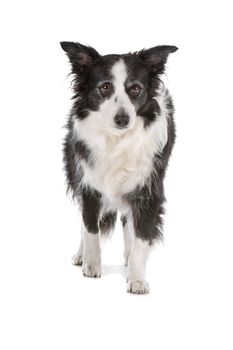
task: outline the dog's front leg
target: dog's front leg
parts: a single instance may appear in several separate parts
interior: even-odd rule
[[[138,200],[140,193],[139,193],[138,197],[129,198],[131,207],[131,213],[127,219],[128,231],[130,232],[131,240],[131,247],[128,262],[128,283],[127,288],[128,292],[139,294],[144,294],[149,292],[149,286],[145,279],[145,271],[147,259],[153,243],[161,236],[161,229],[162,221],[161,216],[163,212],[163,193],[161,187],[160,196],[155,193],[152,196],[150,191],[143,191],[143,200]]]
[[[138,237],[136,237],[134,226],[131,218],[129,216],[128,220],[127,225],[130,226],[131,248],[129,257],[128,261],[127,284],[127,291],[131,293],[140,294],[144,294],[149,293],[149,286],[145,279],[145,274],[146,264],[150,248],[149,242]]]
[[[102,272],[101,265],[101,256],[100,237],[98,221],[99,221],[100,203],[101,196],[98,192],[85,189],[82,194],[82,214],[84,226],[83,238],[84,242],[83,262],[82,267],[83,275],[89,277],[100,277]]]

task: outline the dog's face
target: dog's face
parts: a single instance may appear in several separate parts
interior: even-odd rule
[[[122,133],[134,127],[137,117],[142,117],[146,125],[156,117],[156,111],[159,112],[159,107],[154,98],[159,85],[159,76],[163,73],[168,54],[177,50],[176,46],[159,46],[132,54],[120,55],[109,55],[101,56],[92,48],[77,43],[69,42],[62,42],[61,46],[67,53],[72,65],[72,72],[75,76],[75,80],[74,89],[79,101],[77,109],[77,117],[81,119],[92,117],[92,122],[96,122],[101,127],[106,128],[113,133]]]
[[[111,131],[124,131],[129,128],[132,128],[135,122],[137,115],[137,113],[145,103],[147,98],[147,91],[149,78],[149,74],[137,57],[106,56],[99,59],[93,66],[90,72],[89,81],[89,90],[88,92],[89,98],[93,104],[94,109],[99,111],[103,117],[105,122]]]

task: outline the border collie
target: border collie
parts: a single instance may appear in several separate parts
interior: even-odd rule
[[[74,102],[67,125],[68,130],[64,144],[64,159],[68,188],[80,205],[83,223],[81,243],[78,252],[73,258],[73,264],[82,265],[83,276],[100,277],[102,272],[100,239],[101,235],[109,232],[114,226],[118,210],[120,211],[124,234],[124,256],[127,267],[127,292],[139,294],[149,293],[149,286],[145,279],[146,262],[152,245],[162,234],[162,221],[164,197],[163,181],[175,138],[175,129],[173,117],[174,109],[172,99],[161,78],[169,54],[177,50],[176,46],[159,46],[133,53],[121,54],[100,55],[94,48],[73,42],[60,42],[70,61],[73,75]]]

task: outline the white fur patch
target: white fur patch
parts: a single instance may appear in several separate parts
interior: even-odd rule
[[[88,277],[100,277],[102,272],[101,265],[101,257],[100,238],[99,234],[95,234],[85,231],[84,234],[84,248],[83,261],[82,270],[84,275]]]
[[[127,266],[128,266],[128,262],[131,249],[131,235],[132,235],[129,229],[129,225],[127,221],[126,223],[123,227],[124,245],[124,265]]]
[[[150,249],[149,242],[140,238],[134,236],[131,243],[132,244],[128,264],[128,279],[131,280],[144,280],[145,278],[145,270],[147,259]]]
[[[135,236],[135,232],[132,217],[133,216],[129,215],[127,220],[128,232],[130,234],[131,242],[130,255],[129,253],[127,274],[128,276],[127,291],[138,294],[144,294],[149,292],[149,286],[145,279],[145,272],[147,259],[151,248],[148,241],[142,239]]]
[[[117,109],[118,110],[122,109],[128,114],[130,118],[128,128],[132,128],[134,124],[136,119],[136,113],[134,105],[131,103],[130,99],[125,90],[125,82],[127,78],[127,75],[126,66],[123,60],[120,60],[114,64],[112,70],[113,80],[114,90],[114,94],[112,98]],[[114,131],[116,131],[115,125],[114,127]],[[112,116],[114,117],[116,113]],[[122,133],[122,129],[120,132]],[[119,132],[118,129],[117,132]]]
[[[84,240],[82,236],[78,251],[77,252],[72,258],[72,264],[75,265],[82,265],[83,260],[84,244]]]

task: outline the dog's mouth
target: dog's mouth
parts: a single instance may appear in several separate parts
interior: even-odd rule
[[[114,126],[115,129],[123,132],[124,131],[128,130],[130,127],[131,126]]]
[[[114,135],[117,136],[121,136],[125,134],[131,130],[133,129],[134,125],[134,123],[131,123],[126,126],[124,127],[119,127],[114,124],[113,125],[109,127],[109,132]]]

